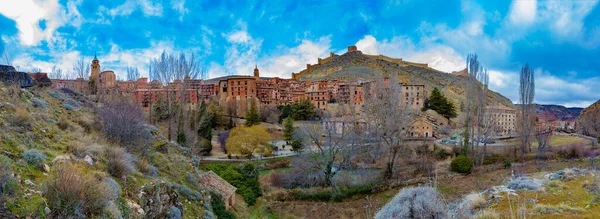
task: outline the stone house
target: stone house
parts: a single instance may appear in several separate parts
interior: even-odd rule
[[[409,136],[412,137],[422,137],[429,138],[433,137],[433,125],[429,122],[423,119],[417,119],[409,128]]]
[[[223,198],[224,203],[227,210],[231,209],[231,207],[235,205],[235,193],[237,189],[222,178],[212,171],[207,172],[203,173],[199,176],[198,180],[200,184],[219,193]]]

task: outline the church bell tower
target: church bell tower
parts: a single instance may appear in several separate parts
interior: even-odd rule
[[[259,69],[258,69],[256,64],[254,71],[254,77],[257,81],[259,78]]]
[[[99,76],[100,72],[100,67],[99,60],[97,58],[96,53],[95,55],[91,65],[91,71],[90,80],[97,80]]]

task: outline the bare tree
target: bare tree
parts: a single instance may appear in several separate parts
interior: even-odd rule
[[[263,104],[262,106],[261,104],[260,115],[261,119],[266,122],[269,123],[275,124],[278,123],[279,119],[280,115],[281,117],[282,112],[278,110],[276,106],[268,105]]]
[[[140,74],[138,68],[133,66],[128,66],[126,70],[127,72],[126,79],[129,80],[134,81],[140,78]]]
[[[312,167],[322,172],[322,186],[328,186],[332,185],[332,180],[336,173],[347,165],[349,156],[347,155],[355,153],[351,149],[354,145],[349,141],[356,133],[354,129],[356,125],[342,125],[342,128],[334,123],[338,121],[331,120],[323,117],[321,121],[304,122],[299,124],[299,133],[308,145],[306,148],[309,153],[305,156],[305,161],[310,163]],[[354,121],[342,121],[342,123],[354,124]]]
[[[37,73],[42,72],[42,69],[38,67],[32,67],[31,73],[32,72],[33,73]]]
[[[160,57],[152,60],[150,65],[152,76],[152,78],[159,80],[166,88],[167,109],[168,113],[171,117],[175,117],[178,112],[174,112],[174,108],[173,104],[175,101],[177,87],[170,86],[170,83],[178,80],[182,80],[188,77],[193,78],[197,78],[199,71],[197,63],[193,54],[188,61],[184,53],[182,53],[178,56],[163,51]],[[173,118],[170,118],[168,122],[168,139],[171,140],[173,132]],[[180,109],[183,110],[185,91],[185,82],[182,88],[182,93],[180,93]],[[176,117],[181,119],[182,111],[179,111],[179,116]],[[183,121],[179,121],[180,124]]]
[[[401,151],[410,126],[415,121],[416,113],[412,112],[409,104],[403,104],[401,94],[401,85],[397,82],[397,78],[394,74],[389,80],[389,84],[387,86],[383,78],[376,80],[374,84],[368,88],[368,93],[363,106],[364,116],[369,123],[368,128],[369,138],[375,140],[369,145],[374,145],[376,151],[382,151],[386,161],[386,166],[384,176],[387,180],[393,176],[393,168]]]
[[[58,67],[54,65],[52,68],[51,72],[48,74],[49,78],[58,79],[66,79],[66,76],[63,72],[61,68],[56,68]]]
[[[81,59],[76,60],[73,64],[73,70],[77,78],[85,78],[89,75],[90,71],[90,65],[88,65],[85,61],[84,57],[79,58]]]
[[[85,79],[90,73],[90,65],[86,63],[84,57],[79,58],[81,59],[76,60],[73,64],[73,72],[76,78],[78,78]],[[81,93],[82,91],[83,93],[84,85],[81,80],[79,88]]]
[[[552,130],[548,127],[536,127],[536,130],[535,137],[538,143],[538,147],[537,154],[536,156],[538,160],[541,159],[545,159],[545,152],[546,152],[548,148],[548,144],[553,134],[553,130]]]
[[[518,130],[520,135],[521,151],[521,157],[525,158],[527,150],[531,146],[533,138],[533,130],[535,126],[535,105],[533,104],[535,93],[535,87],[534,74],[532,70],[527,63],[521,70],[520,75],[519,97],[520,103],[520,118],[518,121]]]
[[[102,130],[106,138],[112,142],[116,143],[123,147],[134,150],[140,150],[139,146],[144,144],[140,141],[144,139],[143,115],[142,111],[138,105],[132,102],[130,98],[116,95],[106,100],[98,110],[98,118],[102,125]]]
[[[491,136],[495,136],[498,132],[499,128],[498,123],[498,115],[502,111],[492,108],[484,109],[481,116],[481,122],[479,125],[481,128],[480,138],[483,143],[483,149],[481,153],[481,157],[479,163],[481,165],[483,164],[486,156],[487,150],[487,145],[489,142]],[[487,90],[485,95],[487,96]]]
[[[12,66],[12,64],[9,57],[7,52],[6,51],[4,43],[1,39],[0,41],[0,51],[2,51],[2,55],[6,65]]]
[[[463,148],[461,153],[467,155],[470,151],[470,155],[475,161],[479,160],[482,164],[487,146],[486,142],[495,127],[491,123],[493,119],[487,114],[488,112],[486,108],[489,102],[488,93],[489,76],[488,72],[479,61],[477,54],[469,54],[467,57],[467,67],[468,75],[465,90],[465,94],[466,100],[463,106],[463,110],[465,121],[465,127]],[[480,154],[481,156],[478,160],[476,147],[478,147],[482,141],[484,145],[483,150]]]

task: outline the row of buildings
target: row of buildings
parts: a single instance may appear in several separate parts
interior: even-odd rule
[[[149,81],[145,76],[137,80],[121,81],[117,80],[114,71],[100,71],[100,65],[98,60],[95,56],[91,66],[91,72],[89,80],[78,78],[74,80],[53,80],[52,86],[59,88],[66,88],[84,93],[92,93],[93,88],[98,95],[119,93],[131,95],[135,102],[146,108],[157,102],[166,101],[181,101],[187,105],[192,106],[201,102],[218,101],[222,103],[230,104],[237,109],[238,115],[243,116],[249,109],[251,102],[258,102],[261,106],[268,105],[272,106],[285,105],[302,100],[308,100],[316,107],[321,110],[327,110],[330,104],[347,104],[359,106],[365,102],[365,95],[369,94],[369,85],[372,81],[357,80],[353,81],[331,80],[309,81],[311,80],[302,81],[294,79],[286,79],[275,77],[260,77],[260,70],[256,66],[252,76],[239,75],[222,77],[205,80],[187,78],[164,84],[157,80]],[[427,94],[424,85],[411,85],[403,84],[401,93],[404,103],[415,109],[421,109],[424,105],[425,98]]]

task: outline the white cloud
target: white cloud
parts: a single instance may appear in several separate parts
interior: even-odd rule
[[[42,40],[51,41],[54,36],[56,29],[66,24],[78,27],[81,23],[81,16],[76,8],[77,2],[70,2],[68,5],[68,12],[58,3],[58,0],[43,1],[25,0],[21,0],[19,1],[0,1],[0,14],[1,14],[15,21],[17,25],[18,33],[21,45],[30,46],[37,46]],[[45,28],[42,29],[40,25],[41,21],[45,23]]]
[[[357,49],[367,54],[379,55],[377,48],[377,40],[371,35],[365,35],[363,39],[359,40],[355,45],[356,45]]]
[[[240,30],[242,31],[236,31],[228,35],[227,38],[228,42],[233,43],[241,44],[242,43],[247,43],[252,39],[248,34],[246,31]]]
[[[535,97],[534,102],[541,104],[556,104],[568,107],[587,107],[596,100],[600,99],[600,95],[593,89],[600,86],[600,77],[596,77],[580,79],[573,78],[569,79],[561,78],[555,76],[549,72],[540,68],[534,70],[535,76]],[[514,71],[490,70],[490,89],[494,91],[498,92],[512,100],[514,103],[518,103],[519,71]]]
[[[532,24],[535,20],[537,11],[537,1],[535,0],[528,1],[520,0],[513,0],[508,17],[510,21],[514,24],[519,25],[528,25]]]
[[[126,2],[112,9],[106,9],[111,16],[127,16],[133,13],[138,8],[147,16],[162,16],[163,6],[159,3],[153,3],[148,0],[127,0]]]
[[[379,41],[371,35],[367,35],[356,43],[357,48],[363,52],[363,53],[375,55],[381,54],[396,58],[401,58],[406,61],[424,63],[428,63],[430,67],[446,72],[450,72],[465,69],[465,62],[463,57],[450,47],[433,43],[429,43],[417,45],[409,37],[395,37],[390,40],[386,39]]]
[[[182,21],[184,16],[188,13],[189,13],[189,11],[185,6],[185,0],[173,0],[171,4],[172,8],[180,14],[179,20]]]
[[[278,55],[267,57],[259,62],[259,68],[261,72],[261,76],[279,77],[286,78],[290,78],[292,72],[298,72],[306,68],[306,63],[316,64],[318,57],[328,57],[330,50],[330,42],[331,44],[330,36],[323,36],[316,41],[306,40],[302,40],[300,44],[295,47],[282,49],[282,55]]]
[[[244,22],[238,20],[237,29],[227,34],[221,34],[230,44],[226,51],[224,63],[222,65],[215,62],[209,63],[208,72],[209,77],[217,77],[227,75],[252,75],[254,67],[257,63],[262,76],[290,78],[292,72],[298,72],[304,69],[307,63],[315,64],[318,57],[324,57],[328,56],[330,49],[330,36],[325,36],[320,38],[316,41],[306,40],[308,39],[301,40],[299,45],[289,48],[279,48],[268,56],[259,56],[260,54],[263,40],[254,38],[248,33]]]

